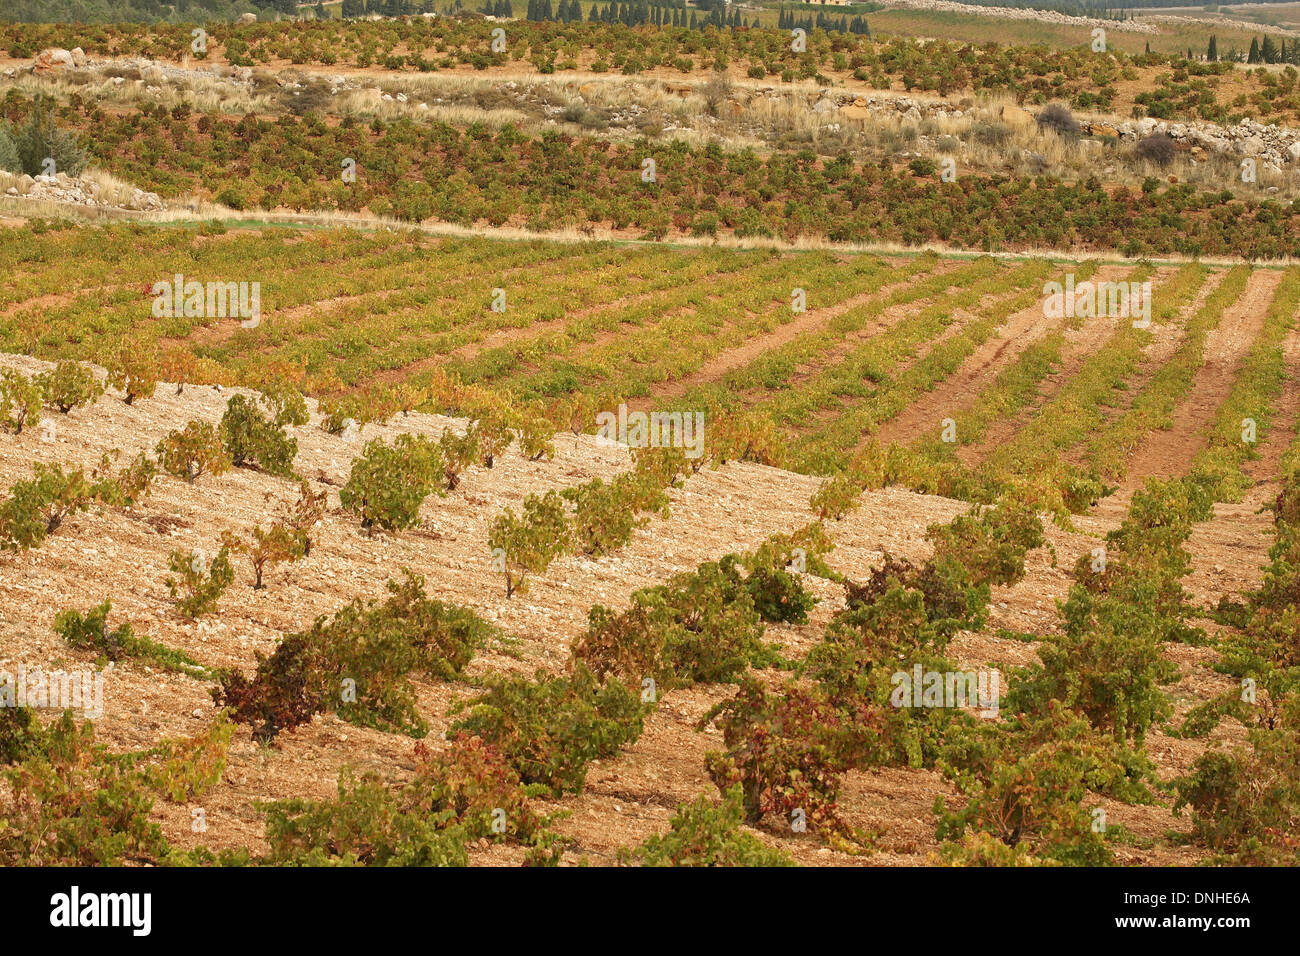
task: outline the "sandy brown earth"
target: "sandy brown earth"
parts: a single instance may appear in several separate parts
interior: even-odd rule
[[[255,651],[270,652],[281,634],[298,630],[356,597],[376,598],[403,567],[425,576],[431,594],[472,607],[518,642],[481,651],[470,674],[561,670],[593,604],[625,607],[633,590],[807,523],[815,478],[742,462],[702,471],[671,492],[671,516],[650,519],[628,546],[605,558],[562,557],[511,601],[490,565],[486,530],[493,517],[531,492],[613,475],[630,464],[626,449],[591,436],[557,435],[554,460],[533,462],[509,452],[491,469],[471,468],[456,491],[425,501],[418,529],[368,537],[338,505],[337,491],[365,440],[408,431],[434,435],[464,422],[422,414],[401,416],[348,438],[326,434],[314,412],[312,423],[297,429],[299,471],[329,493],[329,510],[309,559],[271,571],[266,590],[254,591],[245,559],[216,613],[196,624],[180,617],[163,584],[172,550],[215,550],[222,531],[244,534],[297,492],[293,483],[244,469],[187,483],[164,476],[141,506],[75,515],[36,551],[0,554],[0,667],[93,667],[89,655],[68,649],[49,627],[56,611],[113,600],[113,617],[207,665],[253,667]],[[549,804],[570,814],[556,826],[571,842],[565,862],[612,863],[619,848],[666,829],[676,804],[715,790],[704,770],[704,753],[721,745],[717,730],[695,731],[699,716],[733,690],[716,684],[666,693],[636,742],[616,757],[591,765],[585,792]],[[411,772],[413,741],[323,717],[281,736],[276,747],[259,747],[244,726],[237,731],[224,779],[201,802],[209,826],[205,834],[190,833],[191,807],[160,803],[155,811],[169,839],[179,845],[266,848],[255,800],[331,796],[344,766],[397,779]],[[162,386],[154,397],[129,407],[112,391],[92,407],[43,416],[53,424],[0,438],[0,486],[30,475],[35,460],[91,465],[112,448],[129,457],[194,418],[217,422],[233,389]],[[847,776],[841,804],[848,823],[882,833],[874,855],[852,856],[830,850],[813,834],[791,834],[779,820],[755,832],[805,864],[922,864],[936,851],[934,797],[956,800],[952,789],[934,772],[894,768]],[[1049,547],[1030,553],[1025,580],[995,593],[986,629],[955,638],[950,652],[962,665],[1006,668],[1033,662],[1034,644],[1006,633],[1051,634],[1057,627],[1056,603],[1068,593],[1068,568],[1116,523],[1110,517],[1084,516],[1069,531],[1048,524]],[[197,733],[215,714],[207,684],[125,660],[106,669],[106,711],[96,733],[115,750],[141,749],[163,738]],[[926,555],[925,528],[964,512],[963,502],[887,488],[867,493],[858,511],[828,527],[837,546],[828,563],[851,578],[864,577],[886,552],[915,559]],[[1193,545],[1197,563],[1189,587],[1204,602],[1257,583],[1269,540],[1267,522],[1214,521]],[[1107,805],[1108,815],[1137,836],[1118,850],[1120,861],[1143,866],[1193,861],[1198,851],[1168,843],[1165,832],[1188,827],[1165,808]],[[806,626],[774,625],[768,635],[796,657],[808,652],[844,599],[838,585],[807,575],[804,582],[820,600]],[[1173,690],[1180,712],[1226,688],[1228,680],[1208,669],[1214,652],[1189,646],[1168,649],[1184,676]],[[420,710],[431,726],[430,745],[440,747],[452,702],[473,692],[471,685],[417,681]],[[1174,740],[1155,731],[1147,745],[1165,778],[1186,770],[1206,742]],[[474,863],[512,866],[523,857],[518,847],[481,846],[471,852]],[[45,366],[27,357],[5,356],[0,363],[33,372]],[[1238,738],[1241,728],[1226,723],[1213,739]]]
[[[1186,473],[1195,455],[1205,444],[1215,413],[1229,393],[1241,363],[1263,327],[1267,308],[1282,278],[1279,270],[1254,270],[1241,297],[1225,310],[1218,325],[1207,337],[1204,351],[1205,361],[1195,375],[1190,393],[1175,410],[1170,428],[1156,431],[1133,455],[1123,489],[1130,492],[1151,475],[1179,476]],[[1125,505],[1125,499],[1117,497],[1116,505]]]
[[[934,389],[922,396],[899,415],[883,424],[875,437],[883,444],[912,441],[924,431],[933,430],[943,418],[950,417],[970,408],[979,398],[981,392],[993,383],[999,374],[1011,365],[1035,342],[1057,330],[1067,320],[1048,318],[1045,314],[1045,296],[1040,296],[1033,304],[1007,317],[994,335],[974,351],[953,374],[939,381]],[[1126,269],[1108,264],[1097,271],[1093,281],[1119,281]]]

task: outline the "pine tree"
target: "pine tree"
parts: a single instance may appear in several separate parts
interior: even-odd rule
[[[1247,59],[1247,64],[1256,64],[1260,62],[1260,46],[1257,38],[1252,38]]]

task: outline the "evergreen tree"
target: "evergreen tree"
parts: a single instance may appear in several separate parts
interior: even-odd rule
[[[1215,35],[1210,35],[1206,57],[1208,61],[1214,62],[1218,60],[1217,43],[1217,39]]]

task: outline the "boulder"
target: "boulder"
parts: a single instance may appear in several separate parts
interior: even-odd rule
[[[1261,138],[1257,136],[1250,136],[1243,139],[1236,144],[1236,148],[1239,154],[1245,156],[1257,156],[1263,152],[1265,148],[1265,144]]]
[[[50,48],[40,52],[35,59],[32,70],[39,75],[51,74],[73,69],[76,65],[71,52],[61,48]]]
[[[1288,160],[1293,163],[1300,163],[1300,141],[1296,141],[1287,148],[1286,153]]]
[[[86,56],[81,47],[75,47],[70,52],[74,65],[78,69],[84,68],[86,64]]]
[[[257,14],[249,12],[240,15],[236,22],[241,24],[254,23],[258,20]]]

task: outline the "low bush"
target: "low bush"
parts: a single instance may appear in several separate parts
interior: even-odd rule
[[[1152,766],[1139,754],[1092,730],[1086,721],[1057,704],[1038,718],[1017,718],[1008,723],[971,722],[953,730],[937,766],[966,800],[961,809],[947,810],[943,796],[936,798],[935,811],[940,820],[936,833],[940,840],[962,840],[971,831],[988,833],[1006,847],[1067,865],[1097,866],[1113,863],[1113,855],[1086,802],[1091,794],[1101,794],[1126,802],[1151,802],[1154,798],[1148,786]]]
[[[477,736],[504,756],[525,783],[543,784],[555,792],[581,792],[585,780],[587,764],[594,759],[611,756],[639,736],[647,709],[634,689],[613,678],[601,683],[585,665],[578,663],[570,676],[552,677],[539,672],[533,680],[517,677],[492,679],[485,694],[456,706],[451,713],[469,712],[451,726],[451,734],[462,732]]]
[[[495,519],[490,529],[488,541],[495,568],[505,579],[507,599],[527,588],[527,575],[544,573],[554,559],[567,550],[569,531],[563,500],[558,492],[551,490],[542,495],[530,494],[524,500],[521,515],[517,516],[509,507]]]
[[[101,659],[116,661],[132,658],[141,659],[164,669],[207,680],[211,676],[208,670],[187,655],[143,636],[136,635],[130,623],[124,622],[110,631],[107,621],[112,602],[105,601],[84,614],[74,609],[66,609],[55,616],[54,629],[73,649],[94,651]]]
[[[436,679],[458,678],[476,650],[496,629],[470,611],[426,597],[422,577],[407,574],[402,582],[389,581],[390,596],[382,603],[354,600],[331,619],[319,617],[307,631],[287,635],[269,657],[258,653],[256,673],[251,680],[237,671],[222,672],[212,697],[221,706],[230,707],[236,722],[255,724],[254,738],[267,743],[279,733],[309,721],[316,713],[333,712],[349,722],[422,738],[428,726],[419,715],[407,676],[416,670]]]
[[[353,463],[350,476],[340,493],[341,506],[360,515],[362,528],[369,531],[376,526],[392,531],[408,528],[417,523],[419,510],[425,499],[436,491],[439,479],[444,476],[443,456],[439,446],[428,437],[402,434],[390,446],[377,439],[365,444],[362,456]]]
[[[10,766],[0,768],[0,821],[0,866],[119,866],[129,863],[158,863],[169,851],[159,826],[150,819],[154,798],[144,777],[132,768],[131,761],[108,754],[104,746],[95,744],[92,724],[87,720],[79,728],[69,711],[43,731],[39,742],[32,741],[26,754]]]
[[[228,402],[220,424],[220,432],[226,454],[235,467],[258,467],[267,473],[281,477],[290,477],[293,473],[293,463],[297,453],[297,440],[285,430],[289,420],[282,420],[280,416],[269,417],[260,410],[254,400],[236,394]]]
[[[773,694],[754,681],[745,680],[735,696],[714,706],[699,722],[697,730],[716,722],[721,728],[726,750],[708,752],[705,765],[712,780],[724,795],[738,785],[742,792],[746,822],[756,824],[769,814],[779,817],[787,827],[801,823],[829,835],[848,836],[850,831],[838,815],[836,805],[843,773],[847,768],[836,731],[840,723],[835,707],[817,692],[790,686],[782,694]]]
[[[228,471],[232,464],[217,429],[210,423],[196,420],[190,422],[184,429],[172,431],[159,442],[155,450],[162,470],[191,484],[206,472],[218,477]]]
[[[738,558],[729,555],[719,563],[707,562],[694,572],[676,575],[663,585],[633,592],[631,607],[617,614],[598,604],[590,610],[588,630],[573,647],[574,658],[585,662],[602,679],[610,673],[639,683],[648,677],[667,687],[687,685],[698,682],[727,682],[736,680],[750,666],[766,666],[780,660],[774,649],[763,643],[764,626],[737,569]]]
[[[666,834],[650,836],[636,848],[620,850],[620,860],[626,864],[654,867],[787,867],[797,865],[786,853],[766,846],[757,838],[741,829],[744,814],[743,793],[738,785],[725,792],[720,803],[702,796],[689,803],[679,805]]]
[[[532,865],[552,865],[559,861],[558,838],[547,828],[548,822],[529,807],[527,790],[502,757],[477,738],[458,735],[445,753],[435,755],[422,744],[416,744],[417,769],[412,780],[401,787],[391,787],[372,774],[356,779],[346,772],[340,774],[337,799],[320,801],[298,799],[258,805],[267,817],[266,836],[271,849],[266,862],[277,865],[467,866],[467,840],[519,843],[529,847],[527,862]]]
[[[16,482],[11,488],[9,496],[0,505],[0,550],[25,550],[39,546],[47,536],[54,533],[71,514],[89,509],[93,502],[118,503],[122,497],[122,488],[96,471],[89,478],[81,468],[67,471],[59,464],[36,463],[33,467],[33,478]]]
[[[44,394],[40,381],[29,378],[14,369],[0,369],[0,427],[17,434],[37,421],[43,402]]]
[[[206,562],[202,555],[192,552],[172,551],[169,560],[169,571],[179,578],[168,577],[165,582],[169,595],[175,600],[183,614],[192,619],[215,610],[217,601],[234,580],[234,571],[229,559],[230,548],[224,544],[210,563]]]
[[[95,403],[105,391],[105,386],[88,366],[73,361],[60,361],[54,368],[39,375],[37,381],[42,390],[45,403],[53,406],[66,415],[74,408]]]

